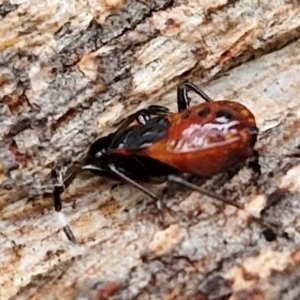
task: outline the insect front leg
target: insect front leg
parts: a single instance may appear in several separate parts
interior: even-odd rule
[[[56,170],[52,170],[51,175],[54,181],[53,198],[55,211],[57,212],[59,221],[62,227],[64,232],[69,240],[75,244],[76,244],[76,239],[72,231],[69,226],[66,218],[62,211],[61,193],[64,191],[65,186],[62,181],[61,177]]]
[[[199,88],[195,85],[191,83],[187,82],[180,84],[177,89],[177,100],[178,112],[180,112],[186,109],[190,106],[190,102],[191,100],[188,96],[188,90],[192,90],[204,100],[207,102],[212,102],[213,100]]]

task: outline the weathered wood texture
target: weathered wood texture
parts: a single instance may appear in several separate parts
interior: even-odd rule
[[[0,8],[0,167],[0,205],[1,209],[0,232],[0,299],[106,299],[110,295],[120,299],[300,299],[300,249],[299,156],[300,134],[300,45],[300,6],[298,1],[277,0],[241,1],[105,0],[101,1],[1,1]],[[201,85],[208,94],[216,99],[233,98],[248,106],[255,114],[261,131],[257,145],[263,172],[260,180],[253,180],[251,172],[246,168],[217,189],[246,206],[256,216],[264,206],[272,204],[264,213],[265,220],[276,221],[290,238],[280,237],[268,243],[262,234],[264,227],[253,221],[246,211],[239,211],[194,192],[173,188],[162,198],[178,214],[177,220],[168,219],[164,230],[158,224],[156,211],[145,203],[150,200],[130,186],[123,185],[111,190],[113,182],[100,178],[77,180],[64,194],[64,210],[78,240],[78,246],[71,245],[59,228],[50,198],[41,199],[44,192],[52,189],[48,175],[52,167],[56,167],[64,173],[74,160],[78,159],[96,137],[114,130],[113,125],[133,110],[151,103],[162,104],[176,110],[176,84],[187,79]],[[216,188],[218,180],[214,179],[206,184],[209,189]],[[163,186],[150,187],[159,194]]]

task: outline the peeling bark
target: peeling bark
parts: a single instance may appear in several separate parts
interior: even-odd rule
[[[300,99],[299,94],[300,62],[300,7],[297,1],[238,1],[164,1],[36,1],[18,2],[0,1],[0,188],[1,219],[0,224],[1,263],[0,299],[119,299],[300,299],[299,278],[299,191]],[[171,187],[163,199],[167,205],[176,211],[177,219],[167,219],[165,229],[158,224],[157,212],[149,204],[149,199],[128,184],[112,188],[114,182],[103,178],[77,179],[64,194],[64,211],[79,242],[77,247],[69,243],[57,225],[51,199],[42,196],[53,188],[48,173],[54,167],[65,173],[75,160],[79,160],[96,138],[115,130],[117,123],[126,115],[153,102],[176,109],[176,85],[186,79],[198,84],[214,99],[233,99],[246,105],[255,114],[260,131],[258,147],[263,174],[257,181],[246,167],[223,185],[219,176],[208,181],[204,186],[221,192],[245,205],[245,211],[240,211],[193,192]],[[261,209],[265,219],[279,224],[289,237],[279,236],[271,243],[261,234],[266,228],[249,217],[249,213],[259,216]],[[149,187],[160,194],[165,185]]]

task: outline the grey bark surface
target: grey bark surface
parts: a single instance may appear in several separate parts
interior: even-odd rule
[[[206,1],[133,1],[116,0],[88,1],[0,1],[0,248],[1,252],[0,299],[232,299],[300,299],[300,245],[299,199],[300,187],[300,50],[300,4],[296,1],[228,1],[224,0]],[[97,137],[116,130],[118,124],[127,114],[153,103],[167,106],[176,112],[176,85],[187,80],[194,82],[214,99],[231,99],[243,103],[255,114],[260,133],[256,148],[260,154],[261,176],[257,179],[246,166],[222,185],[223,174],[204,183],[205,188],[224,194],[246,207],[242,211],[197,193],[173,186],[163,195],[164,184],[146,186],[161,196],[166,205],[176,211],[176,219],[166,217],[164,229],[159,223],[158,213],[148,197],[127,184],[112,188],[115,182],[104,178],[78,178],[63,194],[63,210],[78,241],[76,246],[68,241],[59,227],[51,198],[43,196],[54,188],[48,174],[55,167],[65,175],[74,162],[80,159]],[[278,235],[275,241],[268,242],[262,233],[267,228],[254,221],[250,214],[259,217],[262,210],[264,220],[278,224]],[[194,103],[202,101],[193,97]]]

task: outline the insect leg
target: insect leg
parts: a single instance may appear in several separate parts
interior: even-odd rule
[[[146,112],[151,115],[158,116],[166,116],[171,114],[170,110],[167,107],[159,105],[150,105],[149,107],[145,109]]]
[[[144,124],[151,119],[151,116],[166,116],[171,114],[170,110],[166,107],[158,105],[150,105],[149,107],[142,109],[141,109],[127,117],[123,122],[119,129],[117,130],[115,134],[122,132],[132,123],[135,121],[139,123],[139,124]]]
[[[112,173],[116,175],[120,178],[136,187],[138,189],[143,192],[147,195],[151,197],[155,202],[157,209],[160,210],[164,209],[168,211],[170,215],[174,217],[174,214],[172,210],[165,206],[161,200],[161,199],[158,198],[157,195],[152,192],[146,188],[130,178],[118,170],[114,164],[109,164],[109,168]]]
[[[61,198],[60,196],[64,188],[59,179],[60,176],[58,175],[57,171],[53,170],[52,169],[51,175],[52,177],[55,181],[53,193],[53,198],[55,211],[57,212],[59,221],[61,224],[64,232],[69,240],[75,244],[76,244],[76,240],[75,237],[68,224],[65,216],[62,212],[62,205]]]
[[[136,187],[136,188],[140,190],[149,196],[157,202],[157,206],[160,210],[161,206],[160,201],[156,194],[155,194],[135,181],[130,178],[118,170],[114,164],[109,164],[109,166],[108,166],[111,172],[116,175],[120,178]]]
[[[250,161],[248,165],[250,169],[251,168],[259,177],[261,174],[261,167],[259,161],[259,154],[257,150],[253,150],[253,160]]]
[[[142,125],[145,125],[151,118],[151,116],[166,116],[171,114],[170,110],[167,108],[163,106],[156,105],[152,105],[145,109],[143,109],[141,110],[136,113],[137,115],[137,122]]]
[[[200,193],[213,198],[224,203],[234,206],[239,209],[243,209],[243,206],[242,206],[238,204],[233,201],[229,200],[224,197],[213,192],[211,192],[196,185],[178,176],[174,175],[169,175],[168,177],[168,181],[175,183],[180,184],[189,188],[197,191],[200,192]]]
[[[213,100],[199,88],[195,85],[191,83],[187,82],[180,84],[177,89],[177,98],[178,112],[180,112],[186,109],[190,106],[190,100],[191,100],[188,96],[188,89],[193,91],[207,102],[212,102]]]
[[[169,209],[163,205],[163,204],[156,194],[155,194],[126,175],[117,169],[117,167],[113,164],[109,164],[108,167],[111,172],[112,173],[117,177],[123,180],[123,181],[131,184],[138,189],[144,193],[152,198],[155,202],[157,209],[162,210],[162,208],[164,208],[169,211]],[[84,170],[97,171],[101,172],[103,170],[93,165],[87,165],[83,167]]]
[[[142,109],[132,114],[122,121],[120,126],[118,130],[114,133],[114,137],[111,142],[110,146],[113,147],[113,146],[118,139],[119,137],[133,122],[137,122],[138,124],[145,125],[151,118],[151,116],[166,116],[171,114],[171,113],[167,107],[156,105],[152,105],[147,108],[143,109]]]
[[[284,234],[282,230],[280,228],[278,224],[271,222],[265,221],[264,219],[256,217],[249,213],[245,210],[244,206],[238,204],[219,195],[201,188],[196,185],[191,183],[184,179],[178,176],[174,175],[169,175],[168,177],[168,181],[175,183],[180,184],[208,196],[213,198],[224,203],[235,207],[242,210],[250,215],[253,220],[267,228],[273,230],[273,231],[278,233],[283,236]]]

